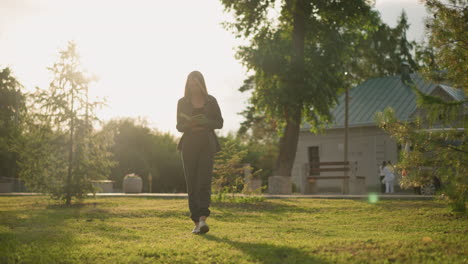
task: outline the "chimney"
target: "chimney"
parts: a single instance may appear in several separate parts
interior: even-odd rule
[[[401,70],[401,81],[405,84],[411,83],[412,82],[410,74],[410,66],[408,62],[407,61],[403,61],[402,63]]]

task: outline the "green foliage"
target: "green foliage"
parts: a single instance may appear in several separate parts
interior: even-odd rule
[[[407,174],[402,183],[406,186],[414,185],[418,186],[430,183],[435,176],[441,179],[443,187],[443,193],[449,200],[453,210],[465,212],[468,192],[468,160],[466,138],[467,121],[466,100],[456,101],[447,101],[440,97],[423,94],[414,86],[413,89],[418,96],[417,102],[420,109],[420,119],[414,123],[402,123],[395,119],[392,112],[388,110],[378,117],[380,124],[402,144],[410,144],[414,151],[401,153],[402,159],[399,165]],[[468,3],[463,0],[450,0],[445,2],[437,0],[429,0],[425,2],[432,17],[427,20],[428,38],[428,47],[423,44],[417,47],[417,56],[425,76],[436,82],[447,82],[456,88],[463,89],[466,95],[468,79],[466,75],[467,69],[467,25]],[[452,129],[431,129],[440,127]]]
[[[238,48],[237,57],[251,73],[239,90],[251,92],[248,108],[242,114],[245,118],[239,133],[244,134],[252,127],[275,130],[279,136],[279,153],[275,168],[276,175],[290,175],[295,155],[300,123],[306,121],[310,123],[312,132],[318,132],[331,117],[330,110],[336,102],[338,94],[348,87],[356,84],[370,77],[400,73],[402,61],[407,61],[416,68],[412,53],[414,43],[406,40],[406,32],[409,26],[406,15],[402,13],[397,26],[393,29],[384,24],[376,11],[371,10],[369,1],[336,1],[320,0],[308,1],[302,0],[280,1],[267,0],[249,1],[238,1],[222,0],[225,10],[233,14],[234,20],[224,25],[238,37],[244,37],[250,42]]]
[[[419,66],[418,61],[424,58],[413,59],[414,47],[418,44],[414,41],[407,41],[407,33],[409,26],[406,14],[403,10],[395,27],[391,28],[382,21],[377,11],[370,10],[358,20],[362,24],[361,28],[351,22],[348,26],[344,21],[334,29],[343,32],[331,39],[337,41],[329,45],[335,45],[342,57],[327,58],[325,48],[315,42],[328,42],[324,39],[312,38],[312,40],[306,39],[306,47],[317,47],[316,55],[306,59],[310,61],[312,69],[306,78],[312,78],[314,83],[319,78],[314,76],[326,71],[330,72],[342,70],[339,81],[334,85],[341,88],[334,92],[339,93],[345,90],[341,87],[356,85],[369,78],[401,74],[403,61],[409,63],[412,70],[417,70]],[[259,106],[259,102],[254,93],[247,108],[241,113],[245,119],[241,126],[238,134],[245,134],[249,129],[266,132],[281,132],[281,125],[285,125],[277,117],[268,119],[267,111]],[[276,74],[286,74],[285,70],[286,60],[280,61],[273,61],[272,55],[266,55],[258,59],[263,59],[267,71],[274,72],[273,67],[277,67]],[[254,91],[258,85],[255,74],[245,80],[243,86],[238,89],[242,92]],[[320,124],[328,118],[314,119],[316,127],[312,126],[312,130],[316,132],[320,130]],[[278,48],[279,52],[283,52],[289,47],[286,41],[283,48]],[[241,55],[245,47],[241,47],[238,57],[245,60]],[[321,76],[320,81],[328,81],[327,76]],[[272,47],[264,52],[274,52]],[[311,84],[305,88],[310,89],[315,85]],[[314,118],[319,116],[312,114],[308,117]],[[329,69],[325,70],[326,64],[331,65]],[[321,83],[317,83],[321,88],[325,87]],[[287,98],[282,94],[276,97]],[[322,66],[319,61],[326,60]],[[316,96],[317,100],[325,96]],[[258,50],[264,46],[258,45]],[[331,20],[336,24],[338,20]],[[333,37],[329,34],[324,37]],[[336,54],[337,49],[333,51],[329,50]],[[336,79],[337,76],[328,76]],[[273,43],[278,40],[272,39]],[[290,92],[286,89],[285,94]],[[338,65],[344,67],[339,69]]]
[[[255,105],[251,102],[246,109],[239,113],[241,115],[244,117],[244,121],[240,125],[237,135],[239,137],[243,140],[253,139],[254,141],[258,141],[269,142],[278,141],[278,130],[279,124],[273,119],[268,119],[262,111],[256,109]],[[245,80],[243,86],[239,88],[239,91],[244,92],[251,90],[255,87],[254,78],[255,77],[251,76]]]
[[[438,96],[427,95],[423,93],[415,87],[411,86],[413,90],[417,95],[417,106],[424,110],[425,117],[424,120],[428,126],[441,126],[439,125],[447,126],[462,127],[468,125],[468,115],[464,114],[467,108],[466,104],[468,100],[464,100],[460,101],[454,100],[448,101]]]
[[[356,14],[350,15],[344,19],[332,9],[341,10],[353,7],[354,3],[344,3],[338,8],[333,2],[328,6],[322,3],[316,6],[323,9],[314,11],[320,19],[309,21],[310,25],[306,30],[304,55],[305,75],[305,85],[300,88],[292,88],[289,81],[292,74],[287,67],[292,67],[291,34],[291,26],[282,28],[287,22],[281,23],[276,27],[265,26],[262,32],[260,28],[252,38],[251,45],[239,48],[238,58],[255,73],[245,80],[243,86],[238,89],[242,92],[251,92],[251,96],[246,110],[241,113],[245,119],[240,128],[238,134],[241,138],[253,138],[246,144],[263,146],[263,153],[280,159],[292,161],[295,153],[293,146],[297,146],[297,138],[288,142],[283,140],[287,136],[286,122],[295,109],[301,111],[301,120],[311,123],[311,132],[319,132],[324,124],[329,118],[329,110],[334,104],[337,95],[342,92],[344,87],[355,85],[371,77],[401,74],[402,61],[407,61],[416,68],[412,55],[414,42],[409,42],[406,37],[406,31],[409,26],[405,13],[402,12],[396,27],[392,28],[381,21],[378,12],[370,10],[366,6]],[[271,170],[264,170],[262,177],[265,183],[268,176],[274,175]],[[298,129],[290,134],[290,138],[298,137]],[[282,163],[272,163],[272,168]],[[281,142],[283,147],[275,147]],[[252,155],[257,148],[252,148]]]
[[[284,3],[278,25],[274,27],[271,22],[266,21],[267,5],[272,5],[274,1],[254,1],[235,3],[231,1],[223,1],[227,10],[235,13],[236,21],[228,25],[229,29],[252,36],[249,46],[240,47],[237,56],[248,69],[254,72],[245,82],[239,91],[252,91],[251,105],[244,114],[246,118],[245,126],[253,125],[255,116],[269,117],[277,128],[281,128],[288,112],[300,108],[306,120],[316,126],[330,118],[329,111],[342,87],[355,84],[367,78],[400,73],[402,61],[408,61],[414,69],[418,67],[411,54],[415,43],[406,40],[406,32],[409,27],[406,15],[403,11],[396,27],[392,29],[382,22],[377,12],[371,11],[364,1],[312,1],[312,14],[306,22],[304,55],[304,83],[291,86],[291,78],[296,74],[293,65],[294,51],[291,47],[292,38],[291,25],[292,7]],[[247,23],[257,23],[258,28],[254,29]],[[255,8],[251,7],[255,3],[259,5]],[[255,14],[259,9],[263,13]]]
[[[369,15],[370,22],[373,26],[366,29],[366,33],[361,38],[357,39],[356,45],[351,46],[352,52],[349,52],[350,60],[350,64],[349,75],[351,86],[354,86],[370,78],[394,75],[398,75],[402,73],[402,65],[404,61],[409,64],[411,70],[416,71],[419,67],[418,61],[414,55],[417,42],[407,40],[407,32],[409,26],[406,14],[403,10],[398,20],[396,25],[393,29],[382,21],[378,12],[373,10]]]
[[[273,176],[273,170],[278,153],[278,144],[274,142],[267,142],[265,143],[252,140],[247,142],[246,143],[247,153],[244,159],[245,162],[250,164],[256,171],[258,176],[262,181],[265,186],[269,178],[267,177]]]
[[[222,143],[221,151],[216,154],[214,164],[212,186],[213,192],[222,195],[222,193],[237,193],[242,191],[244,183],[244,166],[242,163],[247,151],[234,140],[228,139]]]
[[[237,193],[241,192],[247,196],[261,193],[267,184],[268,177],[272,175],[274,165],[277,155],[277,144],[272,144],[268,141],[261,141],[245,135],[241,136],[228,135],[227,137],[219,137],[221,147],[221,151],[215,157],[213,185],[213,190],[220,198],[227,193]],[[251,180],[255,181],[260,179],[262,187],[256,190],[252,190]]]
[[[401,182],[401,186],[405,188],[420,186],[433,183],[434,178],[438,178],[442,184],[442,194],[447,197],[452,208],[457,211],[465,212],[465,203],[468,197],[468,160],[468,147],[465,130],[451,129],[429,129],[424,126],[424,119],[419,119],[414,122],[402,122],[396,119],[393,109],[387,109],[383,112],[377,113],[376,117],[377,123],[404,147],[400,155],[400,160],[396,167],[402,172],[403,176]]]
[[[90,84],[95,78],[86,76],[81,67],[79,57],[75,43],[69,42],[67,48],[59,52],[59,59],[49,69],[53,77],[49,89],[43,90],[37,88],[36,92],[29,96],[31,102],[21,138],[17,143],[16,149],[20,152],[19,162],[21,171],[20,175],[30,189],[50,193],[54,198],[65,200],[69,205],[73,197],[80,199],[86,197],[87,193],[94,191],[91,181],[106,178],[112,165],[108,149],[111,143],[106,134],[93,131],[93,124],[97,120],[95,109],[103,104],[102,102],[91,102],[88,98],[88,91]]]
[[[241,138],[239,144],[243,145],[247,152],[243,160],[243,163],[249,163],[253,171],[253,175],[254,179],[258,179],[262,181],[261,185],[265,187],[268,183],[268,177],[272,176],[275,165],[278,155],[278,141],[274,140],[268,139],[268,135],[265,135],[265,140],[257,139],[254,137],[245,138]]]
[[[221,0],[224,7],[225,11],[234,13],[235,22],[231,23],[224,23],[224,26],[229,29],[236,33],[236,37],[248,37],[257,34],[261,28],[267,27],[269,26],[268,15],[269,11],[275,3],[275,0],[263,0],[243,1]]]
[[[342,87],[346,78],[344,74],[346,70],[343,59],[344,52],[352,36],[357,34],[357,27],[363,24],[359,17],[369,9],[364,4],[354,1],[353,4],[330,2],[326,5],[324,1],[317,5],[316,13],[307,22],[307,30],[303,32],[306,38],[303,56],[304,64],[303,82],[299,83],[291,79],[297,78],[294,64],[294,50],[291,45],[293,41],[291,29],[290,12],[284,6],[283,17],[278,18],[281,22],[277,28],[266,27],[259,29],[256,35],[252,37],[251,45],[240,47],[237,56],[249,70],[253,70],[254,74],[250,79],[251,83],[252,95],[250,102],[255,108],[271,120],[275,120],[281,128],[290,113],[299,110],[304,112],[304,117],[309,121],[315,124],[320,120],[325,120],[329,115],[330,106],[335,102],[338,87]],[[334,10],[344,10],[339,16]],[[320,21],[315,17],[321,17]]]
[[[0,170],[3,177],[16,178],[17,176],[17,165],[16,163],[18,155],[17,151],[13,150],[13,142],[16,141],[21,133],[21,124],[25,111],[25,97],[21,90],[22,86],[21,85],[12,74],[10,68],[5,68],[0,71]]]
[[[468,2],[465,0],[450,0],[446,1],[434,0],[428,0],[425,3],[431,15],[426,21],[426,25],[428,32],[428,41],[427,46],[420,46],[419,52],[425,63],[422,65],[426,76],[438,82],[444,81],[449,82],[452,86],[460,89],[464,89],[465,93],[467,92],[468,77],[466,73],[468,72],[468,62],[466,61],[468,56],[468,37],[466,33],[468,30]]]
[[[36,120],[33,115],[27,115],[24,123],[22,124],[24,132],[15,143],[15,148],[19,155],[18,160],[19,172],[19,176],[25,183],[29,190],[38,192],[51,193],[51,194],[58,193],[64,188],[64,183],[67,172],[67,162],[65,153],[67,153],[67,142],[66,133],[54,132],[50,124],[46,123],[41,123]]]
[[[407,41],[407,31],[410,26],[408,23],[408,19],[405,11],[403,9],[400,16],[398,19],[397,24],[393,32],[395,35],[396,43],[396,47],[395,52],[397,56],[396,64],[398,71],[397,69],[396,73],[401,73],[402,71],[401,67],[403,62],[408,63],[411,69],[416,70],[418,69],[418,65],[413,58],[413,52],[415,47],[416,41]]]
[[[428,9],[432,16],[426,22],[428,43],[419,45],[417,49],[417,54],[420,58],[422,71],[425,76],[429,79],[439,83],[447,83],[455,88],[462,89],[465,95],[468,90],[466,72],[468,71],[466,59],[468,55],[467,48],[468,39],[465,32],[468,30],[466,21],[467,19],[468,2],[464,1],[452,0],[445,2],[435,0],[425,1]],[[434,123],[441,123],[444,125],[452,125],[456,124],[460,127],[464,126],[465,128],[468,123],[468,116],[459,113],[466,112],[466,104],[468,100],[454,101],[447,101],[435,96],[426,95],[414,89],[418,96],[418,105],[426,110],[426,121],[431,124]]]
[[[115,181],[115,186],[119,189],[122,185],[123,177],[127,174],[134,173],[142,176],[144,191],[149,191],[148,177],[151,173],[152,179],[152,192],[184,192],[186,188],[181,158],[179,153],[176,148],[177,144],[175,139],[170,133],[163,133],[150,129],[144,120],[127,119],[114,120],[110,121],[103,126],[103,130],[110,135],[114,142],[112,146],[111,151],[116,162],[111,171],[111,179]]]

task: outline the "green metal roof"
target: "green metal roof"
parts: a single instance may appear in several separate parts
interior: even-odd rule
[[[465,100],[465,97],[463,93],[463,90],[454,88],[443,84],[440,84],[439,87],[440,87],[456,100],[460,101]]]
[[[385,77],[373,78],[366,81],[351,89],[349,93],[350,98],[349,103],[349,127],[370,126],[376,126],[374,117],[376,112],[380,112],[388,107],[392,107],[395,111],[396,117],[401,120],[409,120],[410,116],[416,109],[416,95],[410,87],[402,82],[400,75]],[[426,94],[430,94],[438,87],[440,87],[456,100],[464,100],[464,96],[463,91],[444,85],[425,81],[419,74],[410,74],[411,78],[419,90]],[[337,105],[331,110],[332,116],[334,121],[327,126],[329,128],[340,128],[344,127],[344,118],[345,110],[344,99],[345,95],[343,93],[338,99]],[[302,129],[308,130],[311,126],[307,123],[303,125]]]

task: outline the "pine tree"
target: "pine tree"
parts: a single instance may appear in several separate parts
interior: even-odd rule
[[[26,123],[26,131],[18,147],[22,152],[21,163],[22,177],[31,188],[51,193],[54,198],[65,200],[66,204],[70,205],[73,197],[80,198],[86,197],[87,193],[94,191],[91,181],[107,177],[112,164],[108,150],[111,143],[105,135],[93,131],[92,124],[98,120],[95,111],[96,107],[101,106],[103,102],[90,102],[88,96],[88,88],[94,78],[87,77],[81,66],[75,42],[69,42],[65,50],[60,51],[58,61],[49,68],[53,78],[48,89],[44,90],[38,89],[31,97],[33,103],[30,108],[31,115]]]

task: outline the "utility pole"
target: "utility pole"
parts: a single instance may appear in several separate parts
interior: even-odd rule
[[[345,111],[344,132],[344,163],[348,162],[348,136],[349,108],[349,88],[350,87],[346,86],[345,97]],[[349,187],[350,179],[348,178],[343,181],[344,187],[343,185],[343,190],[346,195],[347,194],[349,193]],[[345,171],[344,176],[349,176],[348,171]],[[348,163],[346,167],[350,167]]]

